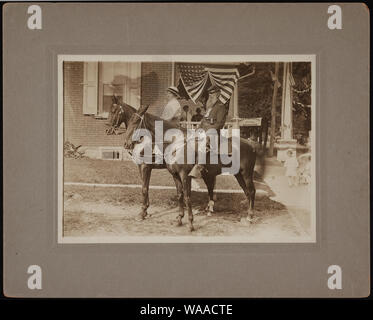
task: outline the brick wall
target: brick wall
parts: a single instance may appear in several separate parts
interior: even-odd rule
[[[76,145],[81,145],[86,148],[95,148],[103,146],[123,146],[123,135],[117,136],[111,135],[109,136],[105,134],[105,120],[96,119],[93,115],[83,115],[83,82],[84,62],[64,62],[64,137],[64,141],[68,141]],[[163,109],[167,102],[166,95],[166,90],[172,83],[172,64],[165,62],[155,63],[151,62],[149,63],[142,63],[141,72],[141,104],[145,105],[150,104],[149,112],[158,115],[162,113]]]
[[[141,82],[141,105],[150,105],[149,112],[156,115],[161,115],[164,107],[167,103],[166,94],[166,89],[172,85],[172,63],[168,62],[146,62],[142,63],[141,74],[142,77]]]
[[[83,115],[83,72],[84,67],[83,62],[64,62],[64,116],[64,141],[68,141],[76,145],[83,145],[83,147],[116,146],[123,146],[123,136],[108,136],[105,132],[105,125],[106,120],[95,119],[93,115]]]

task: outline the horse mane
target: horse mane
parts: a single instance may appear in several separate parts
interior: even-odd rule
[[[133,107],[125,103],[121,106],[124,107],[128,107],[131,111],[136,112],[137,110]]]
[[[180,128],[176,126],[171,122],[166,120],[165,120],[160,117],[150,113],[146,112],[145,115],[144,120],[149,121],[153,123],[155,123],[155,121],[163,121],[164,128],[167,129],[176,128]],[[131,106],[125,103],[122,106],[122,107],[126,107],[133,113],[129,116],[132,116],[132,114],[137,112],[138,110]],[[129,121],[129,118],[128,119]]]
[[[126,112],[123,112],[122,118],[122,122],[124,122],[127,128],[127,124],[132,115],[138,111],[133,107],[125,103],[124,102],[121,106],[124,108],[126,108],[131,112],[128,116]]]

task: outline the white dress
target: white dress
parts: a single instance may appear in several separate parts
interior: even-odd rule
[[[286,167],[286,171],[285,175],[289,177],[296,176],[297,176],[297,169],[298,165],[299,165],[296,157],[289,157],[285,162],[284,166]]]
[[[181,106],[179,102],[175,97],[168,102],[164,108],[162,113],[161,116],[162,119],[168,121],[177,119],[178,120],[180,119],[181,113]],[[154,154],[163,155],[163,153],[159,148],[157,144],[156,143],[153,149]]]
[[[181,106],[179,102],[176,98],[172,98],[166,105],[162,113],[161,118],[165,120],[179,119],[181,115]]]

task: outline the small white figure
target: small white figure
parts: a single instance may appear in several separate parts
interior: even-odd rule
[[[298,165],[299,165],[296,157],[291,149],[290,148],[287,152],[287,154],[288,158],[285,161],[284,166],[286,169],[286,173],[284,174],[288,177],[288,181],[289,187],[291,187],[295,185],[297,185],[297,171]]]

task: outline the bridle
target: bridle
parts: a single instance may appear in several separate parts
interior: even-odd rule
[[[144,118],[145,117],[145,113],[144,115],[139,115],[138,113],[134,113],[134,115],[135,115],[141,119],[141,120],[136,129],[136,130],[139,129],[147,129]],[[142,126],[143,124],[143,128]]]
[[[113,106],[118,106],[119,108],[119,109],[118,113],[113,116],[117,117],[115,118],[115,122],[111,125],[109,129],[107,130],[109,133],[120,134],[124,133],[125,129],[123,132],[117,132],[120,126],[123,121],[122,119],[122,115],[124,112],[123,106],[119,104],[113,104]]]
[[[115,128],[119,127],[120,123],[121,115],[124,113],[123,106],[119,104],[118,105],[120,109],[118,113],[117,120],[116,118],[116,123],[112,126]]]
[[[136,131],[142,129],[146,129],[147,131],[147,127],[145,121],[145,114],[141,115],[140,116],[137,112],[132,115],[134,115],[138,117],[139,119],[140,117],[140,121],[132,134],[132,137],[133,135]]]

